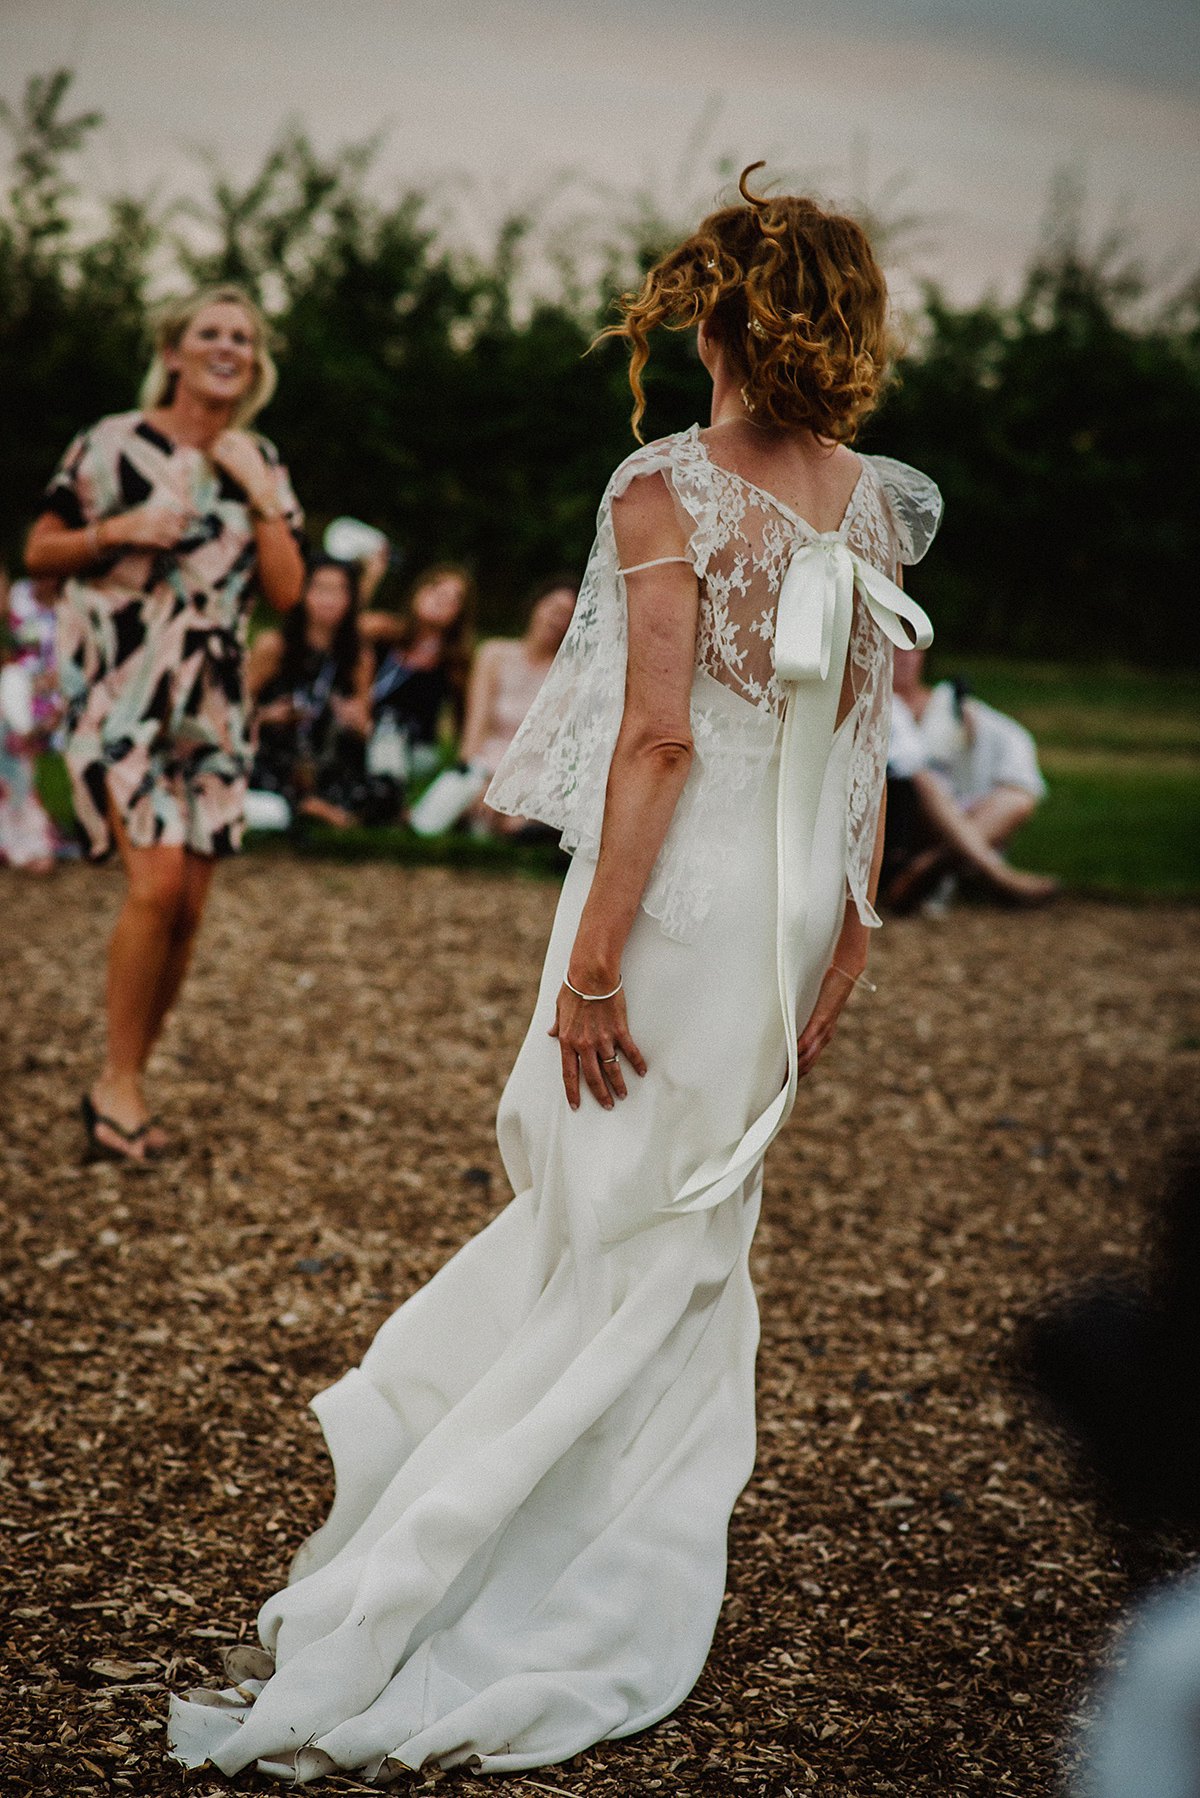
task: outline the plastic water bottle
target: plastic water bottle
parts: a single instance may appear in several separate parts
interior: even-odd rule
[[[28,736],[34,730],[34,697],[31,677],[27,668],[16,662],[9,662],[0,669],[0,721],[19,736]]]

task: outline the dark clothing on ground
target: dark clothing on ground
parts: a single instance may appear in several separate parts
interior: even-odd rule
[[[375,664],[371,692],[373,730],[393,730],[400,741],[402,761],[406,767],[413,748],[433,754],[437,747],[440,721],[444,707],[455,698],[451,684],[444,668],[412,668],[405,665],[403,650],[378,644],[375,649]],[[354,810],[364,823],[385,824],[396,821],[406,798],[405,780],[397,774],[377,771],[366,776],[365,790]]]
[[[256,751],[251,783],[255,789],[277,792],[294,808],[306,797],[316,797],[358,815],[366,797],[365,746],[359,735],[338,725],[332,703],[333,695],[350,696],[353,677],[339,670],[334,656],[305,645],[289,655],[282,671],[264,687],[257,704],[262,708],[281,698],[291,699],[299,716],[287,724],[264,722],[258,726]]]
[[[892,881],[900,875],[930,840],[930,834],[922,814],[914,780],[888,773],[886,785],[887,795],[884,844],[881,865],[879,888],[885,894]]]
[[[406,737],[410,746],[417,744],[435,745],[437,741],[439,719],[444,706],[453,696],[450,682],[443,668],[410,668],[405,666],[402,651],[380,645],[376,651],[376,666],[372,684],[372,716],[377,724],[385,711],[391,712],[399,729]]]

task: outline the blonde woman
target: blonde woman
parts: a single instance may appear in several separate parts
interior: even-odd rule
[[[107,1052],[102,1072],[81,1103],[92,1150],[137,1160],[164,1145],[149,1116],[142,1080],[149,1054],[183,982],[216,861],[239,848],[249,755],[244,728],[243,652],[255,580],[273,607],[284,612],[301,597],[303,565],[297,537],[302,515],[273,446],[246,428],[276,386],[263,320],[253,302],[237,288],[223,285],[163,308],[140,410],[104,418],[73,441],[52,481],[25,550],[28,572],[65,581],[57,649],[67,712],[66,756],[78,820],[90,857],[99,859],[118,847],[129,885],[110,945],[106,984]]]
[[[711,423],[646,446],[617,469],[601,506],[597,538],[564,645],[488,790],[493,807],[556,825],[573,848],[532,1024],[501,1102],[498,1135],[516,1199],[383,1326],[361,1365],[315,1402],[337,1466],[334,1510],[258,1617],[265,1654],[233,1650],[234,1679],[270,1677],[251,1708],[235,1688],[218,1705],[175,1704],[171,1728],[179,1759],[288,1772],[299,1781],[349,1769],[387,1783],[413,1769],[466,1764],[497,1775],[568,1759],[601,1738],[630,1736],[678,1706],[702,1670],[722,1599],[729,1512],[754,1463],[756,1308],[747,1262],[760,1200],[762,1158],[865,966],[887,750],[891,642],[929,639],[927,621],[894,580],[926,548],[941,510],[936,488],[915,470],[854,454],[848,443],[880,391],[889,355],[884,277],[859,226],[802,198],[757,199],[712,214],[624,303],[636,392],[653,328],[694,328],[713,386]]]

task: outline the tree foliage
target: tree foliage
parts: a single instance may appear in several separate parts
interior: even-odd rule
[[[244,187],[212,167],[206,206],[180,205],[160,219],[126,196],[111,202],[103,229],[81,236],[66,168],[98,117],[65,115],[71,76],[64,70],[29,82],[22,107],[0,114],[14,141],[11,188],[0,218],[0,376],[8,402],[0,419],[0,551],[13,566],[43,485],[70,437],[98,415],[132,407],[147,354],[146,320],[151,271],[173,266],[176,286],[232,278],[256,293],[273,321],[282,381],[262,426],[278,442],[315,530],[346,510],[388,530],[412,568],[443,555],[465,559],[478,571],[487,628],[511,626],[524,588],[549,569],[584,562],[607,474],[633,446],[622,346],[589,347],[621,274],[655,255],[663,221],[635,208],[614,226],[598,294],[581,283],[568,246],[551,259],[556,291],[518,308],[530,219],[510,217],[487,258],[454,254],[433,226],[426,197],[412,190],[383,205],[367,191],[371,141],[321,158],[300,130],[289,126]],[[1192,433],[1200,392],[1200,288],[1194,283],[1152,312],[1143,280],[1113,239],[1087,252],[1067,204],[1031,266],[1018,301],[957,308],[930,286],[917,341],[863,445],[913,461],[940,482],[948,502],[943,536],[912,581],[950,648],[1171,663],[1200,661],[1194,570],[1200,558]],[[647,435],[680,428],[705,414],[708,384],[689,340],[665,335],[649,371]]]
[[[61,69],[51,76],[30,79],[20,109],[0,108],[0,119],[13,139],[12,183],[0,221],[0,388],[6,400],[0,418],[0,550],[11,563],[54,463],[81,425],[106,412],[130,406],[143,357],[145,268],[155,235],[142,206],[124,198],[111,203],[105,232],[81,247],[73,242],[70,206],[75,191],[64,175],[64,160],[100,121],[96,113],[62,116],[71,75]]]
[[[960,650],[1072,659],[1118,658],[1164,666],[1200,663],[1197,593],[1200,546],[1195,419],[1200,409],[1200,311],[1194,282],[1148,313],[1146,280],[1114,233],[1089,255],[1079,238],[1076,207],[1062,206],[1014,304],[954,309],[934,287],[925,294],[928,330],[919,353],[900,364],[898,384],[863,442],[928,470],[945,494],[943,534],[919,578],[945,643]]]

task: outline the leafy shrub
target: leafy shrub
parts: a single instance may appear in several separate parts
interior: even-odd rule
[[[151,271],[171,258],[180,284],[220,278],[240,279],[265,302],[278,336],[281,389],[262,421],[288,462],[314,531],[345,510],[382,527],[405,552],[409,570],[446,555],[470,561],[480,578],[485,629],[514,628],[523,590],[552,567],[583,564],[607,474],[633,446],[622,349],[610,341],[587,353],[622,269],[653,255],[653,220],[617,225],[599,295],[588,298],[566,265],[557,292],[519,314],[514,302],[527,219],[507,220],[489,261],[452,255],[439,240],[419,192],[380,205],[363,186],[373,147],[352,146],[323,161],[300,132],[286,131],[245,189],[214,173],[206,211],[179,206],[156,220],[136,200],[117,198],[100,233],[80,239],[64,164],[99,121],[97,115],[63,116],[71,78],[64,70],[29,82],[21,108],[2,114],[14,141],[12,182],[0,222],[0,554],[13,568],[48,475],[75,431],[100,415],[132,406],[146,356],[145,318]],[[1110,242],[1086,254],[1067,210],[1032,264],[1019,300],[958,308],[929,286],[918,346],[862,444],[926,468],[947,496],[945,529],[913,583],[950,650],[1193,666],[1200,664],[1200,510],[1195,503],[1194,422],[1200,409],[1200,289],[1195,282],[1153,313],[1142,281]],[[648,372],[648,437],[707,416],[708,382],[688,340],[666,336]]]

